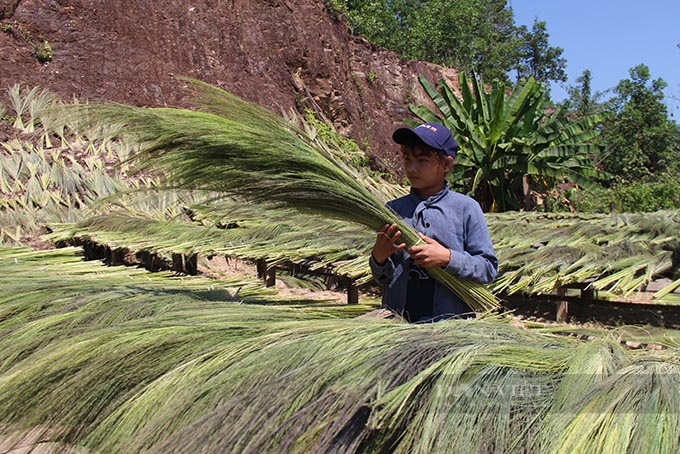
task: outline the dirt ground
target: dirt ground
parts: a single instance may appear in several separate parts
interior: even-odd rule
[[[617,327],[630,325],[660,327],[674,329],[680,329],[680,307],[630,303],[624,302],[604,302],[582,301],[582,302],[568,302],[567,323],[585,326],[602,326]],[[516,300],[504,302],[505,308],[511,311],[522,320],[541,322],[557,323],[557,303],[537,297],[530,300]]]
[[[222,256],[214,257],[199,264],[199,271],[205,275],[216,278],[237,278],[242,277],[251,278],[257,275],[257,268],[255,263],[237,259],[228,259]],[[279,274],[279,279],[276,279],[274,287],[281,296],[288,297],[298,297],[302,299],[330,301],[339,304],[346,304],[347,300],[347,293],[343,290],[322,290],[307,288],[292,287],[286,284]]]

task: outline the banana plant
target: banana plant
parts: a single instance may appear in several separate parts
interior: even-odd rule
[[[585,187],[593,185],[597,179],[607,179],[609,175],[596,169],[594,162],[601,149],[594,141],[598,134],[596,127],[600,119],[596,114],[572,119],[563,110],[551,108],[544,87],[533,78],[519,80],[511,90],[503,83],[494,80],[487,91],[483,81],[475,76],[470,80],[462,72],[459,77],[460,96],[442,79],[437,88],[421,75],[419,81],[437,108],[436,112],[423,105],[409,106],[412,113],[423,121],[437,121],[449,127],[460,146],[455,169],[451,177],[453,185],[476,198],[485,211],[504,211],[521,208],[529,186],[539,191],[547,191],[557,183],[565,179]]]

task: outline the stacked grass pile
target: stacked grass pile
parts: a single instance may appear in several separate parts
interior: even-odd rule
[[[63,449],[81,452],[330,452],[675,452],[680,434],[680,382],[677,335],[668,332],[655,342],[666,345],[664,350],[626,351],[612,335],[602,331],[596,341],[586,342],[537,330],[518,329],[496,317],[417,325],[355,316],[368,308],[284,300],[242,281],[220,282],[197,278],[182,278],[123,267],[104,267],[100,262],[82,262],[74,249],[38,252],[0,248],[0,445],[4,451],[21,446],[55,452]]]
[[[14,118],[13,125],[22,137],[0,144],[0,244],[20,244],[45,232],[46,226],[55,223],[74,223],[92,215],[90,208],[97,200],[130,188],[153,183],[148,179],[131,179],[127,177],[127,166],[118,164],[132,152],[127,145],[104,139],[91,140],[67,130],[63,126],[50,121],[45,112],[59,101],[47,90],[21,88],[18,84],[7,89],[7,96],[10,101],[10,110],[0,105],[0,109],[7,112],[6,116]],[[0,122],[5,120],[0,112]]]
[[[659,304],[680,304],[680,298],[676,291],[680,286],[680,245],[677,234],[680,229],[680,212],[667,212],[624,214],[539,213],[519,213],[487,214],[488,224],[499,260],[499,278],[490,286],[496,294],[542,295],[572,284],[587,284],[602,299],[636,298],[636,293],[656,279],[667,278],[667,284],[655,291],[652,299]],[[113,247],[127,247],[134,250],[149,249],[167,254],[174,252],[232,256],[247,259],[264,258],[273,263],[288,260],[294,261],[314,258],[320,267],[333,264],[336,271],[352,277],[361,283],[370,281],[371,277],[366,258],[372,246],[373,234],[361,226],[307,216],[285,210],[270,208],[266,210],[250,205],[225,201],[206,212],[200,212],[201,223],[180,221],[172,222],[153,219],[142,213],[131,215],[129,209],[92,218],[73,225],[53,226],[57,231],[56,239],[86,238]],[[232,228],[225,230],[215,226],[219,224],[230,224]]]
[[[160,185],[157,179],[130,179],[130,161],[115,165],[138,151],[129,141],[108,140],[114,130],[94,122],[77,134],[42,113],[55,99],[46,91],[9,88],[16,128],[36,136],[35,144],[15,141],[3,144],[0,168],[0,242],[18,242],[48,227],[56,232],[49,239],[87,239],[110,247],[156,253],[169,259],[172,254],[222,255],[247,259],[266,259],[269,263],[312,261],[319,267],[332,266],[339,273],[363,283],[371,281],[366,259],[373,241],[374,211],[368,211],[371,228],[366,227],[366,216],[358,220],[353,206],[345,207],[342,221],[314,214],[325,201],[315,191],[298,191],[298,196],[312,198],[311,215],[265,204],[247,204],[243,197],[215,200],[216,192],[173,190],[139,192],[140,188],[154,189]],[[680,304],[676,290],[680,285],[678,271],[680,216],[677,212],[654,213],[605,215],[520,213],[488,214],[487,219],[500,263],[499,277],[491,288],[495,294],[540,295],[569,284],[586,283],[602,298],[635,297],[635,293],[657,278],[671,278],[667,285],[653,295],[656,303]],[[381,202],[400,195],[404,189],[376,180],[355,165],[358,157],[343,153],[343,146],[321,139],[319,132],[304,121],[296,133],[290,121],[273,116],[217,90],[203,86],[206,110],[218,115],[214,132],[230,122],[252,124],[256,130],[240,127],[235,135],[218,138],[234,146],[233,152],[244,151],[263,125],[270,125],[270,138],[274,143],[284,137],[309,155],[327,155]],[[175,152],[171,164],[185,169],[188,178],[224,179],[228,178],[215,166],[196,172],[191,165],[196,156],[189,152]],[[260,172],[242,174],[229,191],[249,191],[239,183],[250,175],[253,185],[275,171],[256,159]],[[165,125],[183,140],[186,151],[192,151],[194,136],[182,136],[182,123]],[[199,116],[204,114],[170,110],[162,115]],[[317,162],[305,155],[291,169]],[[275,190],[254,193],[256,199],[267,199]],[[343,195],[341,190],[329,205],[337,208]],[[333,172],[323,185],[338,185]],[[279,146],[293,163],[293,153],[284,145]],[[209,155],[213,163],[225,159],[222,154]],[[143,110],[138,114],[152,116],[160,111]],[[116,117],[126,116],[126,107],[120,107]],[[285,171],[283,175],[278,183],[287,187]],[[218,182],[216,189],[224,191],[226,182]],[[309,175],[301,172],[302,187]],[[479,307],[488,307],[486,294]]]
[[[178,253],[187,255],[198,254],[202,257],[219,256],[233,257],[248,260],[265,259],[269,264],[309,262],[312,269],[331,267],[335,273],[351,277],[361,284],[371,280],[366,258],[375,234],[364,227],[329,219],[305,215],[286,209],[253,205],[234,200],[222,200],[208,205],[190,204],[191,220],[183,212],[171,219],[154,217],[141,210],[135,212],[131,208],[132,204],[122,204],[122,208],[107,209],[105,214],[99,214],[74,224],[50,224],[53,233],[46,237],[54,241],[78,241],[87,240],[116,249],[120,248],[136,251],[146,250],[166,258]],[[157,194],[160,199],[168,192]],[[144,201],[152,199],[146,194]]]
[[[158,180],[146,174],[132,178],[128,159],[135,149],[128,143],[111,139],[111,132],[98,123],[94,129],[82,128],[76,133],[65,124],[51,120],[46,113],[60,102],[47,90],[23,88],[16,84],[7,90],[9,109],[1,108],[14,118],[13,125],[26,139],[0,143],[0,243],[17,244],[40,237],[47,229],[53,234],[42,237],[49,241],[73,241],[90,240],[113,249],[122,248],[134,251],[147,251],[169,260],[177,253],[204,256],[221,255],[246,259],[265,259],[269,263],[307,261],[319,268],[333,265],[337,273],[357,279],[360,284],[371,279],[365,268],[365,251],[357,249],[374,233],[359,226],[272,207],[248,204],[243,200],[215,200],[216,194],[175,190],[157,191]],[[356,150],[337,142],[338,136],[321,133],[308,122],[292,118],[287,120],[305,130],[309,140],[349,165],[362,162]],[[367,172],[361,172],[361,181],[386,200],[400,195],[403,188],[374,180]]]
[[[662,277],[670,278],[669,283],[655,292],[654,299],[659,303],[680,304],[680,297],[671,293],[680,286],[680,211],[661,211],[653,213],[601,214],[567,213],[508,213],[488,215],[489,227],[499,258],[499,277],[494,284],[494,292],[538,294],[547,293],[561,286],[578,283],[587,283],[591,289],[599,291],[600,298],[626,297],[633,295],[655,279]]]

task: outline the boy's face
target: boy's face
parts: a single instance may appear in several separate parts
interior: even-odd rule
[[[402,145],[402,150],[404,170],[407,177],[412,186],[420,196],[424,198],[437,193],[442,189],[446,175],[452,168],[454,163],[454,158],[450,156],[445,156],[441,157],[426,146],[419,144],[409,144],[407,145]]]

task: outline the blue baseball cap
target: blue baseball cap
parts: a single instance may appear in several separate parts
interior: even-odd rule
[[[393,141],[399,144],[411,144],[415,142],[421,142],[435,149],[443,151],[448,156],[456,157],[458,146],[449,129],[442,124],[429,122],[418,126],[414,128],[408,128],[406,127],[395,130],[392,136]]]

